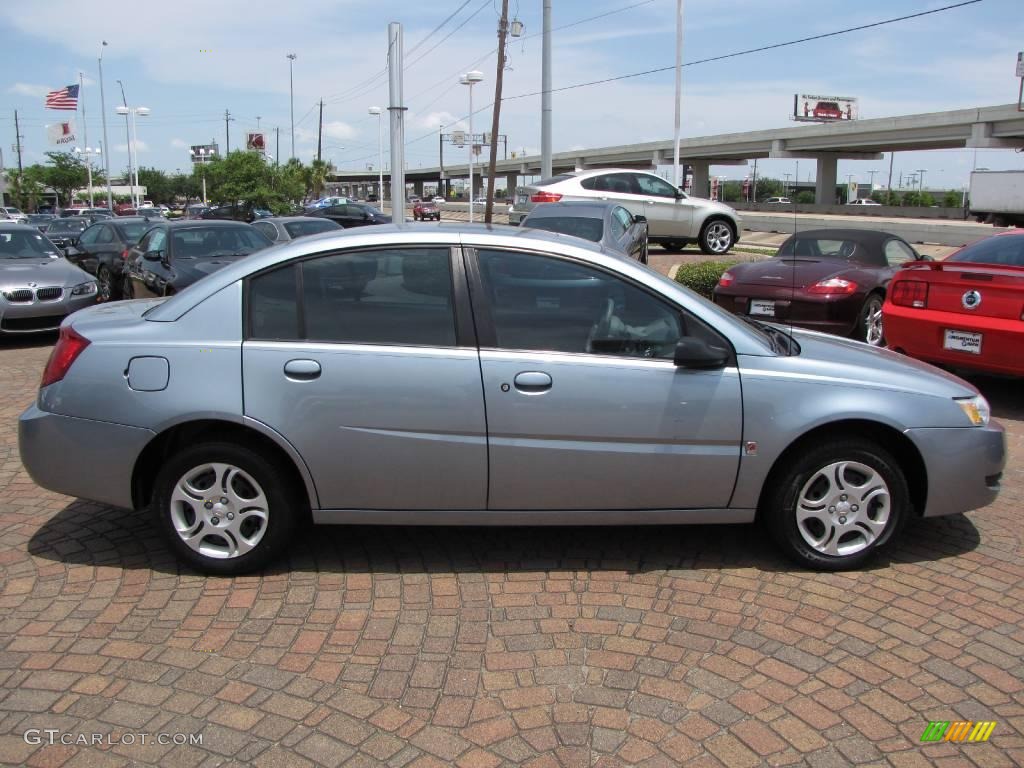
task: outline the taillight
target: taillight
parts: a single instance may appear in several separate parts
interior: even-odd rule
[[[536,203],[542,203],[557,202],[561,200],[562,196],[561,194],[550,192],[539,192],[531,196],[531,202]]]
[[[58,341],[52,351],[44,370],[40,386],[42,388],[59,381],[63,379],[73,363],[91,342],[68,325],[61,329]]]
[[[735,282],[735,278],[733,274],[727,271],[722,274],[719,280],[718,285],[721,287],[729,287]]]
[[[129,252],[129,250],[127,247],[122,251],[121,256],[122,260],[127,260]]]
[[[927,307],[928,291],[928,283],[923,281],[901,280],[894,283],[890,290],[890,298],[894,305],[918,308],[923,308]]]
[[[808,288],[808,292],[812,294],[837,295],[850,295],[856,292],[858,286],[855,282],[839,278],[830,278],[818,282]]]

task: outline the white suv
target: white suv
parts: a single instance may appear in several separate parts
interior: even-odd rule
[[[616,202],[634,215],[647,217],[649,241],[672,251],[681,250],[688,242],[696,241],[704,253],[720,255],[728,252],[740,238],[740,217],[734,209],[721,203],[689,196],[665,180],[651,173],[629,169],[605,168],[559,174],[530,186],[517,188],[515,198],[509,210],[509,223],[518,224],[538,203],[579,200]]]

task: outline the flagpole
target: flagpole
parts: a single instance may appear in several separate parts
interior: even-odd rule
[[[81,106],[82,118],[83,136],[85,160],[87,168],[89,205],[94,207],[94,198],[91,167],[91,158],[89,152],[87,133],[86,114],[84,95],[84,84],[83,73],[79,72],[80,85],[79,90],[79,102]]]

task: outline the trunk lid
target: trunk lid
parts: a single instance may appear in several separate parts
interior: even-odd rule
[[[920,279],[928,283],[927,309],[965,315],[1004,319],[1020,320],[1024,311],[1024,267],[947,262],[927,262],[902,269],[892,281]]]
[[[771,258],[763,261],[746,263],[730,268],[737,285],[751,285],[770,286],[778,288],[790,287],[801,289],[840,273],[848,271],[850,264],[844,261],[803,258],[792,259]]]

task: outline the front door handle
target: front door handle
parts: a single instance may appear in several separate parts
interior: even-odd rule
[[[515,376],[514,381],[515,387],[520,391],[526,393],[534,393],[546,391],[552,387],[552,379],[550,375],[542,372],[521,372]]]
[[[648,200],[644,202],[646,203],[644,204],[651,205],[656,205],[658,201],[654,200]]]
[[[307,381],[317,379],[321,374],[322,370],[320,365],[316,360],[302,359],[296,359],[285,362],[284,369],[285,376],[290,379],[300,381]]]

